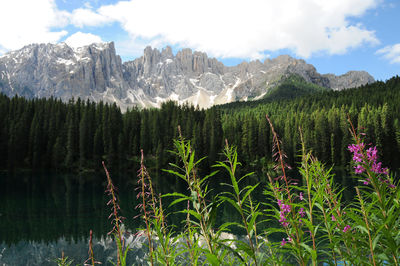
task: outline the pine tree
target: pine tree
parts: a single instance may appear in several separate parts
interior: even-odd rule
[[[69,108],[67,116],[67,122],[66,126],[67,130],[67,138],[66,155],[65,164],[67,168],[72,169],[75,165],[76,160],[77,158],[78,150],[77,145],[78,147],[77,134],[77,130],[75,118],[75,113],[73,109]]]

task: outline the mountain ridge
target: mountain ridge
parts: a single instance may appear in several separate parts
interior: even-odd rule
[[[196,105],[202,108],[208,108],[214,105],[262,98],[270,89],[275,87],[292,74],[300,75],[305,81],[329,89],[339,90],[363,85],[374,82],[374,78],[365,71],[351,71],[339,76],[331,74],[320,74],[313,65],[307,63],[303,60],[284,55],[271,59],[243,62],[235,66],[226,66],[215,58],[209,58],[207,54],[186,48],[179,51],[174,55],[168,46],[161,50],[146,47],[142,56],[131,61],[123,62],[116,52],[113,42],[93,44],[78,48],[73,48],[64,43],[58,44],[32,44],[6,54],[0,57],[0,91],[8,96],[19,95],[29,98],[38,97],[56,97],[66,101],[74,97],[96,101],[115,102],[124,110],[132,106],[147,107],[158,107],[163,102],[169,100]]]

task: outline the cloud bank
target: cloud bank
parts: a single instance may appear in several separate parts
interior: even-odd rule
[[[100,36],[84,34],[80,31],[86,31],[86,27],[104,27],[112,23],[117,23],[128,33],[132,41],[139,43],[148,42],[160,47],[170,44],[180,47],[189,47],[206,52],[212,56],[226,58],[230,57],[256,59],[265,57],[265,52],[278,51],[284,49],[289,49],[298,56],[307,58],[317,53],[342,54],[353,48],[366,44],[375,44],[379,43],[373,30],[366,29],[363,25],[354,22],[368,11],[376,8],[380,0],[337,0],[333,1],[319,0],[205,0],[201,1],[187,0],[140,0],[120,1],[114,4],[102,6],[96,10],[84,5],[70,12],[59,10],[53,0],[11,0],[1,6],[0,11],[0,49],[17,49],[32,42],[57,42],[69,34],[75,34],[66,39],[72,44],[80,41],[101,40]],[[67,26],[81,29],[76,33],[66,31]]]
[[[13,0],[11,1],[5,1],[0,4],[0,47],[6,50],[17,49],[23,46],[31,43],[56,42],[69,33],[62,28],[68,25],[69,21],[69,13],[67,12],[58,10],[53,0],[37,0],[33,1],[25,0]]]
[[[282,49],[289,49],[299,56],[307,58],[315,53],[324,52],[331,54],[343,54],[349,49],[354,48],[366,43],[373,44],[379,43],[373,31],[366,29],[360,24],[352,24],[348,18],[361,17],[367,10],[376,8],[378,0],[337,0],[333,1],[315,0],[240,0],[204,0],[200,2],[192,0],[133,0],[120,2],[114,5],[103,6],[96,11],[101,15],[119,22],[123,28],[135,39],[141,38],[160,43],[169,43],[183,47],[188,46],[208,53],[214,56],[219,57],[263,58],[263,51],[276,51]]]

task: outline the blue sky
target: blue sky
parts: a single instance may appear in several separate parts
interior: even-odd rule
[[[396,0],[217,0],[129,0],[125,1],[109,0],[89,0],[85,1],[71,0],[3,0],[0,5],[0,55],[32,43],[54,43],[65,42],[71,46],[76,47],[96,42],[105,42],[114,41],[117,53],[126,61],[141,56],[145,47],[149,45],[161,49],[169,44],[175,52],[182,48],[188,48],[205,52],[211,57],[216,57],[227,65],[235,65],[243,61],[272,58],[284,53],[302,59],[316,67],[318,72],[325,73],[343,74],[350,70],[366,70],[378,80],[385,80],[400,73],[400,1]]]

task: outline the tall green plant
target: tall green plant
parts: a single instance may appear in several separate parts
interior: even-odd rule
[[[185,195],[177,192],[166,195],[177,197],[170,205],[171,206],[183,201],[189,201],[192,205],[180,212],[187,215],[187,227],[186,229],[188,233],[186,241],[190,250],[192,255],[196,253],[200,250],[205,253],[206,258],[216,264],[221,263],[218,245],[216,243],[218,233],[214,232],[213,227],[215,220],[215,213],[216,203],[213,201],[208,203],[206,199],[209,193],[207,180],[218,172],[216,171],[202,178],[197,173],[197,167],[201,161],[205,159],[204,157],[196,161],[195,158],[195,152],[192,147],[190,141],[185,140],[181,133],[180,127],[178,127],[179,135],[179,139],[174,141],[175,150],[171,152],[176,155],[180,160],[180,165],[169,163],[175,170],[164,170],[184,180],[188,187],[190,195]],[[193,266],[198,264],[198,256],[191,256]]]
[[[226,160],[218,162],[214,167],[219,167],[225,169],[229,174],[231,184],[222,184],[229,188],[227,191],[220,193],[219,198],[220,201],[229,203],[240,215],[241,219],[241,223],[237,222],[229,222],[224,224],[224,226],[229,227],[233,225],[243,228],[246,232],[249,244],[239,240],[235,241],[238,248],[235,250],[237,255],[246,254],[252,259],[255,265],[259,265],[261,253],[260,252],[260,243],[258,242],[257,227],[258,218],[263,214],[259,210],[259,203],[253,203],[251,199],[251,193],[257,188],[259,184],[253,185],[249,185],[243,188],[240,187],[240,183],[247,177],[254,173],[249,173],[237,179],[236,174],[237,167],[241,165],[237,157],[237,152],[235,147],[230,147],[227,142],[223,153]],[[247,261],[246,258],[239,257],[243,261]]]

